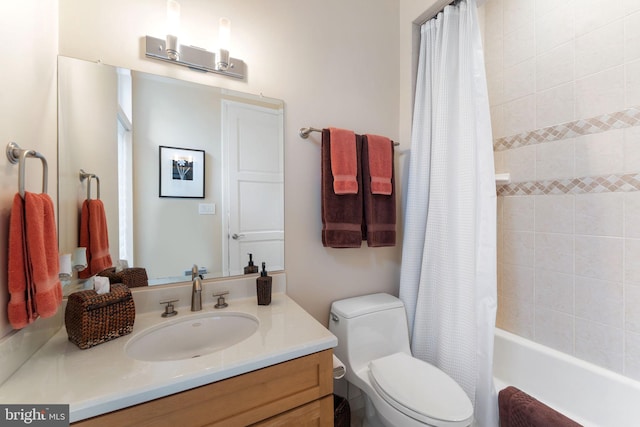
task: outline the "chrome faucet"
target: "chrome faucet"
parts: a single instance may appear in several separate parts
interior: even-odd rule
[[[202,291],[201,277],[197,276],[193,279],[192,292],[191,307],[191,311],[202,311],[202,299],[201,295]]]
[[[192,281],[195,280],[196,277],[199,276],[199,269],[197,265],[195,263],[192,267],[191,273]]]

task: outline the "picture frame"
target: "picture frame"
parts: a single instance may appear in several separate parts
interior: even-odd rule
[[[204,179],[205,171],[205,151],[201,150],[185,148],[165,146],[159,146],[159,197],[174,198],[205,198],[205,183]]]

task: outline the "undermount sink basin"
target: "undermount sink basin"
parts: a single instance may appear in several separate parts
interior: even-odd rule
[[[244,340],[257,331],[259,323],[257,318],[243,313],[227,313],[207,312],[171,320],[143,331],[133,336],[126,345],[125,351],[128,356],[138,360],[147,361],[169,361],[193,358],[205,355],[227,348]]]

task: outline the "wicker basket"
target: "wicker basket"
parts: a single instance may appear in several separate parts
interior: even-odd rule
[[[135,316],[135,307],[131,292],[128,287],[122,284],[113,284],[109,293],[99,295],[93,290],[80,291],[69,295],[65,315],[65,324],[70,341],[83,350],[128,334],[132,332]]]
[[[100,276],[108,277],[111,284],[117,283],[121,283],[130,288],[148,286],[148,276],[145,268],[126,268],[118,272],[117,273],[115,267],[110,267],[97,274]]]

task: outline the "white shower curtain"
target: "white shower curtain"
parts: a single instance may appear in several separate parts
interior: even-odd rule
[[[454,6],[448,6],[435,18],[422,25],[419,64],[416,88],[407,194],[400,290],[400,297],[406,305],[413,355],[437,366],[456,380],[469,396],[474,406],[474,426],[493,427],[498,425],[498,410],[492,370],[493,347],[496,306],[496,193],[488,98],[482,48],[475,0],[465,0]]]

